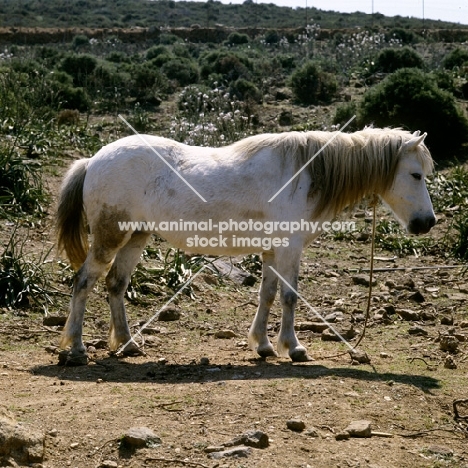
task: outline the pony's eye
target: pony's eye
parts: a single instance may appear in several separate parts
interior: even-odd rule
[[[418,173],[413,173],[411,174],[413,178],[417,180],[421,180],[422,179],[422,175]]]

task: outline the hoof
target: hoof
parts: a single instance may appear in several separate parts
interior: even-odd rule
[[[84,366],[88,364],[88,356],[84,353],[72,353],[69,351],[66,350],[59,352],[59,360],[58,365],[63,366],[68,366],[72,367],[77,366]]]
[[[278,355],[272,346],[270,347],[260,349],[258,348],[257,347],[256,351],[259,356],[263,358],[272,357],[277,357]]]
[[[146,355],[146,353],[138,347],[135,343],[131,342],[122,350],[121,355],[127,357],[147,356]]]
[[[298,349],[290,353],[290,357],[293,362],[306,362],[314,360],[308,355],[306,350],[304,349]]]

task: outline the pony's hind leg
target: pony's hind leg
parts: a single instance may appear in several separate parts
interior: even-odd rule
[[[274,266],[274,262],[275,258],[273,252],[268,251],[263,253],[262,276],[262,282],[259,295],[259,305],[255,316],[249,331],[249,345],[262,357],[275,356],[277,355],[267,335],[267,329],[269,312],[274,301],[277,290],[278,278],[269,266]]]
[[[150,234],[145,232],[134,232],[131,238],[121,249],[117,254],[115,258],[112,266],[106,278],[106,282],[109,295],[109,301],[111,313],[109,344],[111,351],[116,351],[120,345],[128,344],[122,352],[127,355],[141,355],[142,353],[136,343],[132,341],[128,343],[131,339],[131,336],[127,321],[124,301],[124,297],[130,278],[132,272],[139,260],[141,253],[145,246]]]
[[[73,293],[70,308],[69,315],[61,337],[60,344],[61,348],[71,347],[69,351],[60,353],[59,364],[72,365],[87,365],[87,360],[86,349],[83,343],[82,338],[83,322],[87,298],[100,276],[104,273],[109,264],[96,260],[95,252],[92,248],[85,261],[77,273],[74,280]]]

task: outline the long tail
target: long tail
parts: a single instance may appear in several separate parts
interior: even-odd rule
[[[60,193],[56,217],[56,223],[58,235],[58,246],[59,252],[65,251],[73,268],[77,270],[84,262],[86,258],[88,250],[87,225],[83,202],[83,187],[89,161],[89,159],[81,159],[73,163],[73,164],[67,173],[63,182]]]

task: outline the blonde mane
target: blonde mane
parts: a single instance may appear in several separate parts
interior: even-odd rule
[[[402,154],[400,148],[414,136],[410,132],[399,129],[384,129],[369,128],[353,133],[315,131],[305,132],[288,132],[276,134],[264,134],[247,138],[232,145],[233,149],[247,159],[264,148],[274,148],[284,164],[294,163],[294,171],[301,169],[323,147],[330,142],[322,151],[307,167],[312,180],[308,196],[316,198],[315,219],[325,212],[335,216],[346,207],[353,206],[367,196],[374,194],[382,194],[391,187],[399,160]],[[416,147],[416,153],[423,166],[424,174],[430,173],[434,167],[429,151],[423,143]]]

